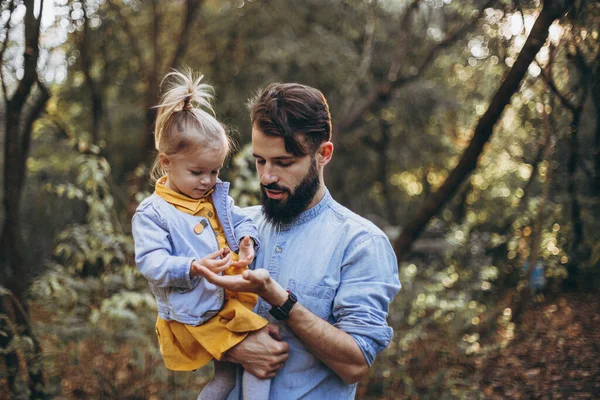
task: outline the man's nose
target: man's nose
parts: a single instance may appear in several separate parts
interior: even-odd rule
[[[263,168],[262,173],[260,177],[261,183],[266,186],[272,183],[276,183],[278,181],[278,177],[272,172],[274,172],[271,166],[265,165]]]

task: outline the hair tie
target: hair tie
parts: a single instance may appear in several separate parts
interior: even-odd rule
[[[186,97],[184,100],[184,104],[182,110],[191,110],[193,109],[193,105],[191,103],[191,99],[190,97]]]

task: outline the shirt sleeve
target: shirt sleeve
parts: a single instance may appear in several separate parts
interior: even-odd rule
[[[400,290],[397,260],[389,241],[385,236],[373,236],[350,248],[342,266],[340,284],[333,303],[334,326],[344,331],[352,336],[360,348],[369,366],[373,363],[376,355],[387,347],[391,341],[393,330],[388,325],[386,320],[390,303]]]
[[[134,238],[135,254],[135,260],[138,267],[143,276],[150,282],[159,287],[173,286],[188,289],[192,288],[192,281],[189,275],[191,263],[195,259],[192,257],[185,257],[172,255],[173,251],[168,231],[162,227],[158,221],[158,217],[152,215],[148,207],[144,211],[138,212],[134,215],[132,222],[132,233]]]
[[[234,204],[234,200],[228,195],[228,209],[231,210],[231,219],[236,240],[241,241],[246,236],[252,238],[254,242],[255,252],[258,252],[260,246],[260,242],[258,236],[258,232],[256,226],[251,218],[244,214],[241,208],[240,208]]]

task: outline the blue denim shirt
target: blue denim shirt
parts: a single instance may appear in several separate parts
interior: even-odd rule
[[[224,290],[199,277],[190,278],[189,272],[192,261],[219,250],[217,239],[209,221],[205,217],[192,215],[179,210],[155,193],[139,204],[132,221],[132,232],[135,244],[135,259],[137,266],[148,282],[157,302],[159,316],[165,320],[174,320],[190,325],[199,325],[214,316],[222,308],[224,300]],[[256,251],[259,244],[256,228],[251,219],[242,214],[228,195],[229,183],[218,181],[212,194],[213,203],[230,249],[237,253],[240,240],[247,235],[254,239]],[[194,233],[194,227],[204,221],[204,229],[201,234]]]
[[[265,221],[259,206],[244,209],[257,225],[261,241],[261,250],[256,259],[256,268],[266,268],[277,282],[297,295],[299,303],[315,314],[352,336],[360,348],[368,364],[372,364],[376,355],[388,346],[392,337],[392,330],[386,322],[389,304],[399,291],[398,264],[392,248],[386,235],[373,224],[337,203],[327,191],[322,200],[314,207],[301,214],[293,223],[278,228]],[[290,346],[289,358],[271,382],[270,399],[354,399],[357,384],[347,385],[329,368],[313,355],[285,324],[270,318],[271,322],[279,325],[283,338]],[[254,311],[268,319],[270,305],[260,298]],[[241,379],[230,395],[228,399],[241,399]]]

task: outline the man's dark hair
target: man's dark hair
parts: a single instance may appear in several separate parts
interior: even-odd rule
[[[331,118],[327,102],[322,92],[312,87],[295,83],[272,83],[248,102],[252,125],[256,127],[266,135],[283,137],[286,150],[296,156],[303,156],[314,153],[322,143],[331,140],[332,129],[331,124]]]

